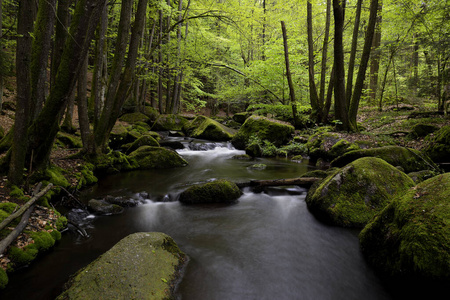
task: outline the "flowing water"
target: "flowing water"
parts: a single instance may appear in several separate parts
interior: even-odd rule
[[[56,248],[27,268],[10,276],[10,283],[6,290],[0,293],[0,299],[52,299],[59,294],[68,277],[109,249],[121,239],[131,233],[143,231],[160,231],[172,236],[179,246],[191,258],[176,294],[181,299],[234,299],[391,299],[389,293],[365,262],[359,250],[357,231],[327,226],[319,222],[308,212],[305,201],[306,190],[298,187],[273,188],[259,194],[246,189],[235,205],[183,205],[176,201],[178,194],[189,185],[223,178],[238,182],[254,179],[273,179],[297,177],[308,170],[308,165],[282,160],[259,159],[255,161],[231,159],[234,155],[244,154],[227,144],[212,144],[199,141],[188,145],[178,152],[189,162],[188,167],[164,170],[137,171],[109,176],[84,193],[83,200],[109,195],[130,197],[142,200],[143,204],[126,210],[123,214],[114,216],[94,216],[80,210],[71,211],[72,218],[76,218],[89,236],[83,237],[74,230],[66,232]],[[247,168],[257,162],[268,165],[264,170]]]

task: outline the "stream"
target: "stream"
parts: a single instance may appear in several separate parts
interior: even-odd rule
[[[252,179],[276,179],[297,177],[311,169],[307,163],[295,163],[285,159],[259,159],[252,161],[231,159],[234,155],[244,154],[244,151],[235,150],[230,144],[183,140],[186,148],[178,151],[189,163],[188,167],[163,170],[136,171],[108,176],[82,194],[82,202],[108,195],[134,198],[140,200],[143,204],[125,210],[124,214],[111,216],[95,216],[80,210],[74,210],[70,212],[89,236],[83,237],[74,230],[66,231],[58,245],[49,253],[41,257],[30,266],[10,275],[10,282],[6,289],[0,293],[0,299],[53,299],[61,293],[64,284],[72,274],[98,257],[127,235],[142,231],[161,231],[173,237],[180,249],[188,255],[190,260],[177,291],[177,297],[184,300],[227,299],[392,299],[389,291],[366,263],[359,249],[358,231],[324,225],[318,221],[310,214],[304,201],[307,190],[299,187],[271,188],[262,193],[254,193],[248,189],[233,205],[183,205],[176,201],[178,194],[191,184],[224,178],[238,183]],[[264,170],[247,168],[255,163],[268,165]]]

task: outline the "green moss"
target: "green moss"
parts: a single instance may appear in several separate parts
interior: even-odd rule
[[[137,169],[139,166],[135,159],[124,154],[118,151],[112,151],[107,154],[101,154],[91,158],[87,158],[95,167],[95,172],[99,173],[103,173],[110,174],[117,173],[121,171],[125,171]]]
[[[139,138],[131,144],[127,151],[127,153],[130,153],[142,146],[152,146],[157,147],[161,146],[159,144],[152,136],[148,135],[145,135]]]
[[[252,165],[246,168],[248,169],[263,170],[267,168],[267,165],[263,164],[256,164]]]
[[[45,231],[42,231],[38,232],[34,232],[30,233],[31,238],[33,239],[35,243],[34,244],[39,251],[45,251],[51,248],[55,244],[55,240],[49,232]]]
[[[82,148],[83,145],[82,144],[81,138],[74,135],[68,134],[69,133],[58,132],[57,136],[57,140],[63,145],[69,148]]]
[[[434,136],[430,138],[428,144],[424,150],[434,162],[449,162],[450,152],[450,125],[441,127],[441,129],[434,133]]]
[[[4,203],[0,203],[0,210],[1,210],[9,214],[10,214],[17,210],[19,206],[18,204],[10,202],[2,202]]]
[[[399,197],[383,210],[373,221],[368,224],[360,234],[361,249],[368,260],[373,266],[387,275],[405,277],[409,276],[450,281],[450,206],[448,201],[450,197],[450,173],[436,176],[421,183]]]
[[[6,271],[2,268],[0,268],[0,289],[4,289],[8,283],[8,277]]]
[[[191,137],[210,140],[217,141],[226,141],[231,140],[234,135],[236,131],[221,124],[209,118],[203,116],[199,116],[192,121],[189,125],[184,127],[184,129]]]
[[[44,173],[47,180],[52,183],[56,186],[60,186],[66,188],[70,186],[70,184],[63,174],[67,172],[66,171],[59,167],[54,165],[52,165],[46,169]]]
[[[186,123],[188,123],[188,120],[183,117],[178,115],[169,114],[167,115],[159,115],[155,122],[154,122],[152,126],[152,130],[159,131],[168,131],[172,130],[177,131],[181,131]]]
[[[18,267],[22,266],[27,265],[36,258],[39,251],[38,250],[34,244],[30,244],[22,249],[19,248],[14,246],[10,247],[8,251],[8,256],[11,261],[11,263],[14,267]]]
[[[255,136],[261,140],[266,140],[272,143],[277,147],[287,143],[291,139],[294,132],[294,127],[286,123],[258,116],[252,116],[248,118],[235,135],[232,140],[234,146],[239,149],[245,149],[249,144],[249,140],[251,136]]]
[[[177,152],[161,147],[143,146],[132,152],[129,156],[136,161],[140,169],[154,169],[169,168],[186,166],[188,164]]]
[[[122,115],[119,119],[121,121],[128,122],[126,123],[134,124],[140,122],[146,123],[150,121],[149,117],[144,114],[137,112],[135,113],[130,113]]]
[[[60,231],[66,228],[67,226],[68,221],[66,217],[63,216],[59,216],[59,217],[56,221],[55,225],[57,230]]]
[[[226,180],[220,179],[222,180],[217,180],[205,184],[195,185],[190,187],[182,193],[181,193],[179,201],[183,203],[191,204],[200,203],[231,203],[236,201],[242,194],[242,193],[235,183]]]
[[[326,222],[341,226],[350,227],[363,227],[374,215],[382,210],[395,196],[405,192],[415,184],[406,174],[401,172],[381,159],[368,157],[359,159],[341,169],[339,169],[323,180],[316,188],[309,191],[306,200],[309,209],[318,217]]]

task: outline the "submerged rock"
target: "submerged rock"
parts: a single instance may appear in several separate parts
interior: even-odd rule
[[[232,203],[236,201],[242,194],[242,193],[236,184],[227,180],[221,180],[214,181],[204,184],[195,185],[190,187],[186,190],[180,194],[179,201],[183,203],[189,204],[212,203]]]
[[[374,215],[382,210],[395,196],[405,192],[414,185],[412,179],[398,169],[378,158],[367,157],[359,159],[336,171],[327,177],[317,185],[312,187],[309,191],[306,200],[309,209],[319,218],[328,223],[346,227],[362,227],[370,221]]]
[[[294,132],[294,127],[287,123],[259,116],[253,116],[247,118],[247,119],[233,138],[232,142],[235,147],[242,150],[246,148],[249,143],[249,139],[253,136],[258,138],[261,140],[266,140],[272,143],[277,147],[287,143],[291,139]]]
[[[383,273],[396,277],[416,277],[434,280],[450,280],[450,177],[450,172],[433,177],[419,184],[393,201],[363,229],[359,236],[362,250],[365,256],[372,265]]]
[[[185,264],[187,260],[185,255],[178,247],[171,237],[162,233],[153,232],[132,234],[126,237],[92,263],[77,272],[69,282],[70,287],[56,299],[173,299],[176,285],[180,278],[180,270]]]
[[[414,149],[397,146],[388,146],[384,147],[356,150],[348,152],[332,161],[331,164],[332,167],[342,167],[355,160],[362,157],[375,157],[380,158],[392,165],[401,167],[406,173],[424,170],[436,170],[439,168],[426,155]]]
[[[97,214],[106,215],[111,215],[118,214],[122,213],[124,209],[121,206],[114,204],[109,203],[105,201],[95,199],[91,199],[88,203],[88,208],[92,211]]]
[[[143,146],[132,152],[129,156],[134,159],[135,159],[139,166],[139,169],[157,169],[178,167],[182,167],[188,165],[187,161],[182,158],[178,153],[172,150],[161,147]]]

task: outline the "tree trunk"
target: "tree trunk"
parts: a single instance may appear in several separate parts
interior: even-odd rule
[[[164,113],[163,104],[163,70],[162,65],[163,61],[162,56],[162,50],[161,45],[163,29],[163,14],[161,9],[159,12],[159,34],[158,53],[158,88],[157,86],[158,101],[159,113],[162,114]]]
[[[41,110],[44,104],[46,95],[47,71],[49,56],[51,48],[51,40],[53,31],[55,15],[53,10],[56,5],[56,0],[40,0],[38,14],[34,29],[34,40],[37,41],[33,43],[30,70],[31,68],[31,86],[32,92],[31,113],[31,119],[35,119],[38,114]]]
[[[5,67],[4,68],[4,63],[3,58],[1,58],[0,61],[0,87],[0,112],[2,111],[3,97],[4,82],[3,75]],[[2,8],[3,4],[3,0],[0,0],[0,57],[4,57],[3,56],[3,34],[2,32],[3,12]]]
[[[321,72],[319,99],[319,103],[324,103],[325,99],[325,85],[326,79],[327,61],[329,38],[329,37],[331,13],[331,0],[327,0],[326,16],[326,20],[324,37],[322,53]],[[324,117],[325,116],[322,116],[322,121]],[[325,112],[322,113],[325,114]]]
[[[57,16],[57,20],[55,26],[55,32],[54,43],[52,53],[51,67],[50,82],[50,86],[53,86],[54,82],[55,82],[57,70],[61,61],[61,57],[64,49],[64,45],[67,37],[67,29],[69,26],[69,8],[73,0],[58,0]]]
[[[353,131],[358,131],[357,124],[357,114],[364,84],[366,73],[367,68],[370,56],[372,42],[374,34],[377,17],[378,9],[378,0],[371,0],[370,9],[370,13],[368,25],[365,37],[363,50],[361,59],[354,90],[350,105],[349,116],[351,127]]]
[[[322,123],[327,123],[328,121],[328,116],[331,106],[332,99],[334,87],[335,77],[335,69],[334,64],[331,71],[331,72],[329,84],[327,92],[327,95],[324,106],[322,118]]]
[[[105,84],[103,80],[102,80],[105,76],[104,72],[106,64],[106,47],[107,45],[106,34],[108,23],[107,6],[105,6],[102,13],[101,20],[97,30],[97,35],[95,51],[95,60],[92,83],[90,103],[90,107],[94,114],[93,122],[95,127],[97,123],[100,118],[101,111],[103,107],[103,103],[104,101],[103,97],[104,93],[103,92]]]
[[[30,34],[33,30],[33,21],[34,9],[34,1],[28,0],[19,1],[19,6],[17,30],[16,70],[17,88],[17,98],[16,102],[17,106],[15,117],[14,131],[10,163],[9,168],[8,178],[11,183],[17,185],[21,183],[23,179],[23,172],[25,165],[26,154],[28,144],[23,142],[27,140],[27,130],[30,119],[31,80],[30,69],[32,42],[32,38]]]
[[[381,26],[382,18],[381,14],[382,8],[382,4],[379,4],[379,12],[377,17],[377,21],[372,46],[371,56],[370,73],[370,98],[375,104],[378,86],[378,80],[380,61],[380,50],[379,48],[381,44]]]
[[[69,97],[64,119],[63,123],[61,127],[62,130],[69,133],[75,133],[76,129],[73,124],[73,113],[75,101],[75,97],[76,93],[75,94],[75,89],[73,89]]]
[[[295,96],[295,92],[293,84],[290,70],[289,55],[287,39],[287,35],[284,21],[281,21],[282,32],[283,38],[284,51],[285,59],[286,71],[286,75],[288,82],[290,94],[290,99],[292,107],[293,113],[294,125],[298,125],[297,117],[297,113]]]
[[[315,121],[319,123],[322,118],[322,106],[320,102],[318,97],[317,90],[315,82],[314,67],[314,57],[313,40],[312,31],[313,33],[312,22],[312,5],[309,0],[307,3],[307,30],[308,52],[308,60],[309,88],[310,102],[312,109],[312,116]]]
[[[346,97],[347,107],[350,107],[350,102],[352,94],[353,82],[354,67],[356,58],[357,46],[358,38],[358,34],[360,23],[362,0],[357,0],[357,6],[355,14],[355,19],[353,31],[352,42],[348,67],[347,76]]]
[[[339,129],[349,131],[348,109],[346,104],[345,87],[344,53],[343,46],[344,13],[345,0],[333,0],[333,7],[335,23],[334,57],[335,79],[334,83],[335,105],[335,120],[339,122],[336,124]]]
[[[134,24],[132,30],[125,68],[120,78],[120,83],[116,93],[113,98],[107,98],[106,101],[105,106],[98,128],[95,133],[96,148],[97,147],[104,150],[107,148],[107,143],[111,131],[116,121],[120,114],[122,107],[130,92],[135,74],[135,69],[140,41],[142,34],[145,21],[148,0],[139,0]]]
[[[82,68],[78,77],[77,92],[78,115],[81,137],[83,145],[83,153],[93,153],[95,150],[93,142],[93,136],[90,129],[89,124],[88,109],[87,86],[88,57],[84,57]]]
[[[43,167],[47,165],[51,149],[55,138],[58,131],[60,122],[70,94],[73,90],[81,67],[82,58],[86,56],[104,5],[107,0],[79,0],[77,4],[72,22],[69,30],[71,38],[66,40],[66,44],[58,70],[54,86],[51,89],[45,105],[43,109],[31,126],[29,130],[30,136],[30,149],[34,149],[32,164],[37,168]]]

